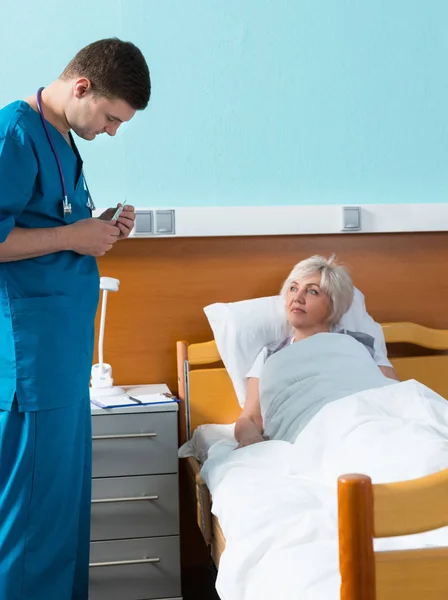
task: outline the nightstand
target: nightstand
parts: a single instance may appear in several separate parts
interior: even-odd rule
[[[178,475],[178,406],[176,402],[171,403],[110,409],[106,410],[92,406],[92,433],[93,443],[92,472],[92,505],[90,559],[90,600],[181,600]],[[133,395],[170,392],[166,385],[125,386]]]

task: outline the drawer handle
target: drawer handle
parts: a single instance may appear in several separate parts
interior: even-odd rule
[[[126,497],[122,498],[114,498],[100,499],[92,500],[92,504],[112,503],[127,502],[150,501],[154,501],[159,499],[159,495],[154,495],[152,496]]]
[[[143,559],[132,560],[120,561],[113,561],[97,563],[90,563],[89,568],[105,567],[119,566],[128,565],[132,565],[145,564],[156,563],[160,562],[160,558],[147,558]]]
[[[92,436],[92,440],[108,440],[123,439],[146,438],[153,438],[157,437],[157,433],[142,433],[138,434],[125,434],[103,435]]]

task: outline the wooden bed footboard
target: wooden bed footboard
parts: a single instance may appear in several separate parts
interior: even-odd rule
[[[374,538],[396,537],[429,531],[448,525],[448,468],[432,475],[413,480],[387,484],[372,484],[371,479],[364,475],[353,474],[341,476],[338,480],[339,549],[341,582],[341,600],[446,600],[448,596],[448,547],[428,547],[412,550],[374,551]]]

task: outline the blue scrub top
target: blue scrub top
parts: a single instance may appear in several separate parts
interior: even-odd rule
[[[85,400],[88,390],[94,343],[94,321],[99,297],[99,276],[95,257],[64,251],[30,259],[0,263],[0,409],[10,410],[16,393],[20,411],[31,411],[61,407]],[[64,218],[62,205],[63,193],[57,164],[38,113],[23,101],[17,101],[0,110],[0,243],[6,239],[13,228],[48,228],[66,226],[79,220],[91,217],[79,153],[71,148],[59,131],[48,122],[48,128],[61,163],[72,213]]]

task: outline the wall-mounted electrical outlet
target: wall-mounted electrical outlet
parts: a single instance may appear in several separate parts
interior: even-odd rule
[[[342,231],[361,231],[361,210],[359,206],[344,206],[342,209]]]

